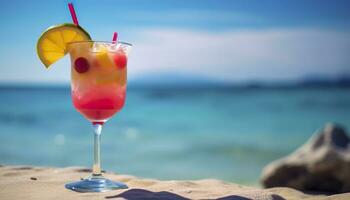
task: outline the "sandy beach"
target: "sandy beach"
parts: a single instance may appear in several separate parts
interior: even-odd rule
[[[263,200],[286,199],[290,200],[305,199],[313,200],[318,199],[332,199],[343,200],[350,199],[350,193],[329,196],[319,195],[308,195],[296,190],[288,188],[280,188],[262,189],[244,186],[212,179],[207,179],[191,181],[162,181],[151,179],[139,178],[128,175],[121,175],[108,172],[104,174],[108,178],[125,182],[129,187],[129,189],[100,193],[79,193],[68,190],[64,188],[64,184],[68,182],[75,181],[88,176],[91,170],[80,167],[56,168],[51,168],[24,166],[0,166],[0,199],[25,199],[29,200],[33,199],[37,200],[46,199],[63,199],[67,200],[88,199],[168,199],[180,200],[185,199],[212,199],[239,200],[254,199]]]

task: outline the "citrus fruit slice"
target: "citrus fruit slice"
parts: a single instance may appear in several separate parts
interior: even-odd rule
[[[53,26],[49,28],[42,34],[37,43],[37,53],[40,59],[44,65],[48,68],[54,63],[58,60],[62,58],[67,52],[67,44],[71,42],[75,42],[82,41],[91,40],[89,34],[83,29],[81,27],[74,24],[69,24],[64,24]]]
[[[99,53],[98,51],[95,55],[96,61],[99,65],[100,66],[104,68],[105,68],[109,69],[107,68],[113,69],[114,64],[110,57],[108,53],[108,50],[106,49],[101,49]]]

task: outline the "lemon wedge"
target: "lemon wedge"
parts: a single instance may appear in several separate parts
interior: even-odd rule
[[[68,51],[67,48],[67,44],[71,42],[75,42],[91,40],[91,38],[87,32],[81,27],[74,24],[64,24],[53,26],[49,28],[42,34],[37,43],[37,53],[40,59],[47,69],[48,67],[66,55]]]

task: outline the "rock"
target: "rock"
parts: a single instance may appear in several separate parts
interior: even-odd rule
[[[263,169],[261,180],[263,186],[268,188],[281,186],[285,187],[289,187],[304,191],[314,191],[330,193],[335,193],[350,192],[350,140],[345,131],[341,126],[329,123],[321,130],[312,136],[304,145],[288,156],[279,160],[272,162]]]

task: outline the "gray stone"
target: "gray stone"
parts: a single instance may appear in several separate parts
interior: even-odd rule
[[[321,130],[315,133],[304,145],[288,156],[271,163],[264,168],[261,179],[263,186],[268,188],[281,186],[290,187],[305,191],[316,191],[334,193],[350,192],[350,140],[345,131],[341,126],[335,124],[329,123]]]

